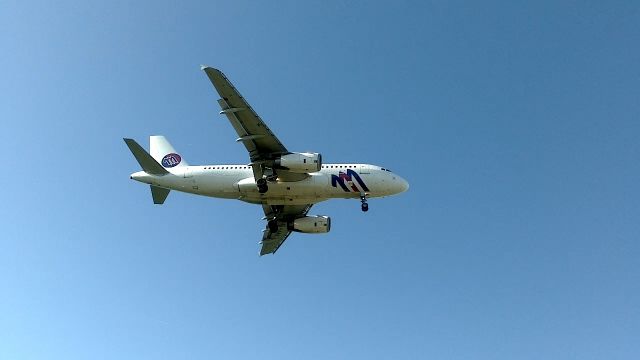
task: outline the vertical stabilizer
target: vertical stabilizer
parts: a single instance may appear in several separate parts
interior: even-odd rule
[[[177,152],[164,136],[150,136],[150,155],[159,163],[165,168],[172,168],[177,167],[188,166],[187,162],[183,159],[181,155]]]

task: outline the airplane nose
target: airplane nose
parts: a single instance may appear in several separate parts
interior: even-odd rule
[[[401,178],[400,179],[400,192],[406,192],[409,188],[409,183],[405,180]]]
[[[409,186],[408,182],[399,176],[395,175],[394,175],[391,189],[393,194],[398,194],[404,192],[408,190]]]

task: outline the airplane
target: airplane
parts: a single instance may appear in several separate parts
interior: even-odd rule
[[[225,115],[238,135],[236,142],[243,144],[249,154],[250,164],[204,165],[194,166],[188,164],[181,154],[177,152],[164,136],[150,136],[150,152],[143,149],[135,140],[128,138],[123,139],[143,170],[130,174],[130,179],[149,184],[154,204],[163,204],[171,190],[224,199],[235,199],[262,206],[267,223],[262,238],[260,255],[275,254],[292,231],[304,233],[329,233],[331,226],[331,217],[320,215],[307,215],[312,205],[333,198],[350,199],[360,199],[363,213],[369,210],[367,199],[394,195],[409,190],[408,182],[390,170],[379,166],[359,163],[323,163],[321,153],[301,152],[291,152],[279,140],[220,70],[205,65],[201,66],[221,98],[218,102],[221,108],[220,114]]]

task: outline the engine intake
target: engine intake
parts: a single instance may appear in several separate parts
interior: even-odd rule
[[[292,153],[281,156],[279,159],[275,159],[275,166],[293,172],[303,173],[320,171],[322,164],[322,155],[318,153]]]
[[[304,217],[298,218],[292,221],[288,225],[288,229],[292,231],[300,232],[305,233],[329,233],[331,225],[331,221],[330,217],[326,216],[306,216]]]

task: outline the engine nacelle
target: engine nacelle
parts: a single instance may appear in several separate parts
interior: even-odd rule
[[[292,153],[281,156],[279,159],[274,160],[276,167],[282,168],[292,172],[303,173],[320,171],[322,164],[322,156],[318,153]]]
[[[331,223],[330,217],[326,216],[307,216],[299,218],[292,221],[288,224],[288,230],[295,231],[305,233],[326,233],[330,231]]]

